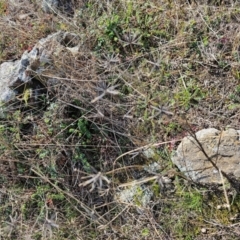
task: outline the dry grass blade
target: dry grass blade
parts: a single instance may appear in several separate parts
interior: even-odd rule
[[[219,173],[221,177],[222,183],[224,194],[226,201],[226,205],[229,211],[231,211],[231,207],[227,193],[225,183],[221,170],[219,168]]]
[[[106,94],[114,95],[118,95],[121,93],[118,91],[114,89],[116,88],[120,85],[119,84],[112,86],[107,86],[105,82],[104,81],[101,85],[101,87],[97,87],[96,89],[100,92],[102,92],[102,93],[91,101],[91,103],[94,103],[98,101],[103,98]]]

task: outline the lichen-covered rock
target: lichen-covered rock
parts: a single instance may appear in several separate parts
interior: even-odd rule
[[[220,131],[211,127],[210,129],[203,129],[196,133],[196,137],[202,146],[207,155],[217,166],[220,170],[232,175],[236,178],[240,178],[240,130],[230,129],[224,131]],[[183,173],[188,177],[194,181],[202,183],[221,183],[222,181],[219,172],[207,158],[204,154],[196,140],[190,136],[186,136],[182,141],[173,155],[172,160]]]
[[[141,186],[142,185],[133,185],[128,188],[117,193],[115,197],[115,200],[121,204],[130,204],[139,208],[145,208],[150,202],[151,198],[153,195],[153,193],[149,188]]]

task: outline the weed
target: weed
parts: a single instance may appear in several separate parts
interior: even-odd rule
[[[180,105],[186,109],[189,109],[191,105],[198,103],[205,95],[197,85],[196,85],[194,80],[190,79],[190,81],[186,84],[185,84],[183,79],[182,78],[183,84],[183,85],[182,89],[178,90],[174,97],[174,99],[179,107]]]
[[[87,173],[91,173],[92,171],[92,167],[88,161],[88,160],[85,155],[86,154],[82,153],[80,149],[76,149],[74,154],[73,157],[73,163],[77,166],[79,166],[79,163],[81,167],[82,165],[83,170],[87,172]]]
[[[230,94],[229,98],[230,98],[231,101],[233,101],[233,103],[238,103],[239,105],[240,101],[240,85],[237,85],[235,90],[234,93]]]

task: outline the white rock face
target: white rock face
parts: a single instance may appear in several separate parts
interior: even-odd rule
[[[211,127],[210,129],[203,129],[196,133],[196,137],[201,144],[207,154],[220,170],[232,175],[240,179],[240,130],[230,129],[224,131],[220,131]],[[183,139],[181,143],[178,147],[176,152],[172,155],[172,160],[177,167],[189,178],[196,182],[205,183],[216,183],[220,184],[222,181],[219,172],[206,157],[196,141],[193,137],[188,136]]]
[[[9,86],[14,83],[15,80],[17,79],[19,67],[20,65],[20,60],[13,62],[6,62],[1,64],[0,67],[0,101],[7,101],[14,97],[14,93],[13,91],[9,89]]]

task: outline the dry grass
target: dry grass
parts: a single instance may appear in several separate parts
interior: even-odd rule
[[[239,196],[229,187],[224,185],[224,195],[221,188],[214,186],[199,186],[185,179],[172,164],[170,158],[171,152],[191,127],[194,131],[207,127],[215,127],[221,129],[228,127],[239,128],[240,86],[239,26],[240,16],[238,1],[137,1],[73,1],[77,9],[73,18],[62,14],[46,14],[41,10],[39,1],[19,0],[17,5],[12,1],[0,0],[0,62],[19,59],[24,50],[30,50],[39,39],[60,30],[73,32],[79,36],[80,44],[78,53],[64,52],[57,58],[52,56],[55,72],[47,71],[42,75],[32,77],[44,83],[39,103],[24,102],[22,96],[6,105],[6,117],[1,119],[0,192],[0,235],[5,239],[187,239],[239,239]],[[119,192],[128,188],[130,184],[136,185],[138,190],[133,202],[121,202],[117,196]],[[153,172],[145,171],[144,167],[155,162],[160,165],[160,169]],[[151,200],[147,205],[142,205],[141,200],[148,191],[152,191]],[[226,195],[231,205],[231,213],[228,209],[218,210],[217,206],[224,206]],[[143,151],[150,148],[154,149],[154,155],[150,158],[145,157]],[[46,80],[57,75],[57,83],[52,85]]]

